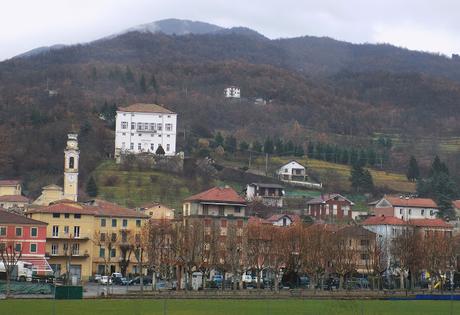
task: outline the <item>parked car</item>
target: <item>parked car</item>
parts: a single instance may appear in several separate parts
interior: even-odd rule
[[[349,278],[345,283],[345,288],[350,289],[365,289],[369,288],[369,281],[365,278]]]
[[[129,282],[125,277],[116,277],[112,278],[113,283],[117,285],[128,285],[128,281]]]
[[[100,282],[102,276],[99,274],[95,274],[93,278],[93,281],[96,282]]]
[[[252,276],[247,274],[243,274],[242,277],[243,284],[244,283],[251,283],[252,281]]]
[[[140,284],[140,277],[138,276],[132,279],[128,282],[128,285],[133,285]],[[144,276],[143,279],[143,284],[146,285],[152,284],[152,278],[148,276]]]
[[[108,284],[112,284],[112,278],[108,276],[102,276],[100,282],[100,283],[104,285]]]
[[[212,281],[216,282],[217,283],[222,283],[223,279],[223,276],[221,275],[214,275]]]
[[[122,274],[118,272],[114,272],[114,274],[113,272],[111,276],[113,280],[115,278],[120,278],[124,276]]]
[[[331,278],[326,279],[321,283],[323,284],[319,283],[316,287],[317,289],[330,290],[337,290],[339,287],[340,282],[339,278],[335,278],[331,277]]]

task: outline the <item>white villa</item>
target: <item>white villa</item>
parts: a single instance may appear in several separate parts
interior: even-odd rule
[[[135,154],[144,152],[157,153],[161,146],[166,156],[172,156],[176,154],[177,114],[159,105],[153,104],[136,103],[126,107],[117,109],[116,123],[115,144],[115,157],[119,162],[120,156],[124,153],[133,153]]]
[[[240,88],[239,88],[235,86],[230,86],[224,89],[224,96],[227,98],[237,98],[237,99],[241,98],[241,93]]]

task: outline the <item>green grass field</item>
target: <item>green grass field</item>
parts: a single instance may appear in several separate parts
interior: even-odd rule
[[[177,315],[212,315],[216,314],[229,315],[274,315],[279,314],[288,315],[292,314],[307,315],[391,315],[427,315],[460,314],[460,302],[440,301],[390,301],[368,300],[241,300],[92,300],[70,301],[36,300],[2,300],[0,304],[0,315],[56,315],[88,315],[92,314],[103,315],[148,315],[152,314]]]

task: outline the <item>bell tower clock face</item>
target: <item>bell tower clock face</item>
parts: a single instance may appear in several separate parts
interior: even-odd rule
[[[69,182],[71,182],[71,183],[75,181],[75,175],[71,174],[69,174],[68,177]]]

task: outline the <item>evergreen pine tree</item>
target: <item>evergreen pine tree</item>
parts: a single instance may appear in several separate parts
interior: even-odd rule
[[[275,141],[275,146],[276,154],[278,155],[282,155],[285,151],[285,147],[282,139],[278,138]]]
[[[307,150],[307,154],[309,158],[314,158],[314,152],[315,148],[313,142],[309,142],[308,145]]]
[[[133,73],[130,68],[129,66],[126,66],[125,76],[125,80],[128,82],[132,82],[134,81],[134,77]]]
[[[155,153],[155,154],[160,155],[165,155],[165,152],[162,146],[160,145],[159,145]]]
[[[88,181],[86,185],[86,193],[87,193],[89,197],[96,197],[98,194],[98,188],[95,180],[93,176],[91,176]]]
[[[240,142],[239,147],[240,151],[244,151],[242,152],[248,151],[249,147],[249,144],[245,141],[244,140]]]
[[[265,142],[264,143],[264,153],[271,154],[273,154],[274,150],[274,146],[273,142],[270,138],[266,138]]]
[[[223,146],[224,142],[224,139],[222,135],[219,130],[215,136],[214,140],[216,148],[217,147],[219,146]]]
[[[256,141],[252,143],[252,150],[256,151],[257,152],[262,152],[263,145],[258,141],[256,139]]]
[[[143,73],[142,73],[140,81],[140,88],[143,93],[145,93],[147,91],[147,87],[145,77]]]
[[[408,180],[414,182],[418,179],[420,175],[419,170],[418,164],[416,158],[413,156],[411,156],[409,162],[408,169],[406,175]]]

